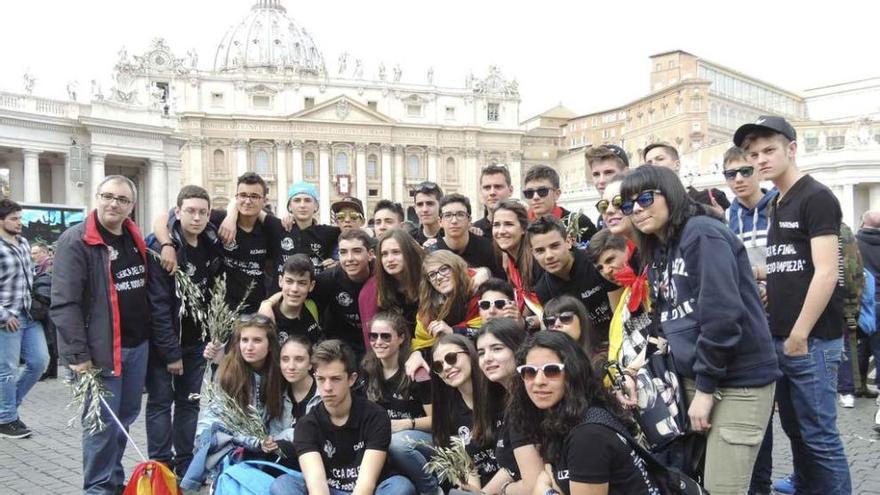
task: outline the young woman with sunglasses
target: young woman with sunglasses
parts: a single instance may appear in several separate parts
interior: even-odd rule
[[[619,494],[623,495],[656,494],[660,492],[645,468],[645,463],[617,433],[607,426],[588,421],[587,418],[602,418],[603,422],[625,428],[626,422],[623,414],[592,371],[589,360],[581,348],[571,339],[558,332],[537,332],[529,337],[516,353],[517,369],[521,379],[514,382],[509,417],[512,427],[536,443],[540,443],[540,453],[547,465],[538,477],[534,493],[562,493],[569,495]]]
[[[521,323],[517,320],[501,318],[489,321],[484,324],[477,336],[476,344],[480,367],[487,380],[483,382],[487,388],[483,395],[488,416],[492,418],[503,418],[508,407],[510,390],[517,379],[515,353],[523,342],[526,334]],[[489,494],[514,495],[526,495],[531,494],[543,462],[538,451],[538,446],[515,430],[511,430],[509,422],[505,419],[495,431],[496,444],[495,449],[495,457],[500,469],[480,491]]]
[[[648,267],[652,290],[653,317],[667,341],[678,372],[684,377],[689,401],[688,413],[692,429],[706,434],[705,486],[712,494],[748,492],[752,468],[772,410],[775,382],[780,375],[767,322],[746,251],[740,240],[720,220],[699,213],[704,209],[690,200],[676,173],[662,167],[641,167],[624,179],[621,191],[625,200],[621,207],[624,213],[632,216],[641,253]]]
[[[431,449],[414,443],[419,441],[431,444],[431,391],[429,383],[412,381],[405,375],[405,361],[408,355],[410,338],[405,321],[395,312],[379,312],[368,324],[368,337],[370,344],[362,365],[366,395],[369,400],[378,404],[386,410],[391,421],[392,438],[388,451],[389,460],[400,472],[412,481],[419,493],[435,493],[439,487],[436,478],[424,472],[423,467],[431,455]]]
[[[382,311],[397,311],[403,319],[410,336],[414,333],[419,297],[419,286],[422,276],[420,268],[425,253],[411,236],[402,229],[396,228],[390,230],[379,236],[376,251],[378,261],[374,276],[363,286],[358,298],[360,316],[363,326],[365,347],[370,348],[368,323],[372,320],[376,313]]]
[[[277,445],[285,455],[281,462],[298,471],[297,455],[293,449],[293,434],[297,421],[307,413],[318,401],[316,383],[312,375],[311,357],[312,351],[312,341],[307,335],[299,334],[291,334],[280,347],[280,369],[286,384],[282,392],[283,398],[283,413],[281,419],[273,419],[270,423],[270,430],[280,430],[280,433],[272,437]]]
[[[432,434],[434,445],[449,448],[451,436],[459,436],[463,441],[476,469],[477,476],[472,476],[461,486],[469,490],[483,486],[490,481],[498,469],[494,452],[496,428],[498,417],[492,417],[487,398],[483,395],[487,389],[484,375],[480,372],[477,351],[469,338],[456,334],[447,334],[437,339],[432,348],[432,395],[433,399]]]
[[[497,258],[502,259],[502,265],[508,280],[515,289],[515,300],[519,310],[523,315],[540,314],[541,310],[540,302],[532,287],[535,280],[540,277],[542,271],[540,267],[534,260],[526,234],[526,230],[529,221],[527,209],[519,202],[507,199],[500,202],[494,211],[492,223],[492,234]]]
[[[542,319],[543,326],[548,330],[561,332],[571,337],[584,352],[588,356],[593,359],[594,352],[592,348],[593,326],[584,306],[577,298],[566,295],[560,295],[548,301],[544,308],[544,313]]]

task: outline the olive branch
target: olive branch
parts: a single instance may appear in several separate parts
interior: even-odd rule
[[[68,428],[73,427],[77,418],[81,418],[82,429],[92,435],[102,432],[106,428],[107,424],[101,413],[101,397],[107,399],[113,395],[106,386],[101,377],[101,369],[93,367],[76,375],[74,382],[70,385],[73,395],[71,402],[67,405],[68,409],[75,408],[76,414],[67,423]]]

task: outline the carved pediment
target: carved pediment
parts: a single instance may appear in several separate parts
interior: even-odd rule
[[[343,95],[322,103],[312,108],[301,111],[291,116],[292,119],[301,120],[331,121],[353,123],[374,123],[391,124],[396,122],[393,119],[364,105],[357,101]]]
[[[278,89],[272,86],[260,83],[260,84],[253,85],[245,88],[246,93],[253,95],[272,96],[278,93],[279,91]]]

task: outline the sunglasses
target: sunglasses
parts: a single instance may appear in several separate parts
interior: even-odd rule
[[[755,170],[755,166],[746,166],[738,168],[723,171],[724,178],[728,180],[733,180],[736,178],[737,174],[741,174],[743,178],[749,178],[754,174]]]
[[[455,366],[458,361],[458,356],[461,354],[468,354],[468,351],[454,351],[450,352],[443,356],[442,361],[434,360],[431,366],[431,370],[438,375],[442,374],[444,367],[444,362],[450,366]]]
[[[493,304],[496,309],[500,310],[510,304],[514,304],[512,300],[504,299],[499,299],[495,300],[480,300],[478,303],[479,308],[485,311],[490,309]]]
[[[620,207],[623,214],[628,216],[632,214],[636,203],[643,209],[651,206],[654,202],[655,194],[664,194],[659,190],[647,190],[642,192],[633,200],[627,200],[622,203]]]
[[[517,372],[522,378],[525,381],[533,381],[540,370],[547,379],[556,379],[560,378],[565,367],[565,365],[560,363],[547,363],[541,366],[529,365],[521,365],[516,368]]]
[[[357,212],[341,212],[336,214],[337,221],[359,221],[364,219],[363,215]]]
[[[368,333],[370,343],[374,343],[380,340],[387,343],[391,342],[393,335],[390,333],[386,333],[370,332]]]
[[[440,191],[439,185],[433,182],[425,181],[426,182],[419,183],[414,189],[410,190],[410,197],[415,197],[415,195],[420,193],[423,194],[435,193]]]
[[[269,317],[259,313],[253,313],[251,314],[247,314],[241,315],[238,319],[239,322],[245,324],[250,323],[265,324],[274,323]]]
[[[541,187],[534,189],[525,189],[521,192],[526,199],[532,199],[536,193],[540,198],[546,198],[552,189],[547,187]]]
[[[623,203],[623,199],[621,195],[617,195],[612,198],[610,202],[604,198],[596,203],[596,208],[600,214],[605,214],[609,206],[612,206],[617,209],[620,209]]]
[[[572,324],[575,314],[573,311],[565,311],[556,315],[544,316],[542,320],[546,328],[550,328],[558,321],[564,324]]]
[[[443,265],[434,271],[427,272],[426,275],[429,281],[435,281],[441,277],[447,277],[450,275],[452,268],[448,265]]]

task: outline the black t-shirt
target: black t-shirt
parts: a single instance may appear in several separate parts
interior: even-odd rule
[[[553,463],[554,473],[557,485],[566,495],[570,494],[569,481],[583,483],[598,484],[609,483],[608,495],[660,495],[660,491],[649,476],[645,461],[631,448],[626,439],[607,427],[597,424],[582,424],[574,428],[565,439],[560,459]]]
[[[589,260],[585,252],[579,249],[573,249],[574,262],[571,269],[569,280],[564,280],[552,274],[545,272],[535,284],[535,291],[543,304],[558,295],[565,294],[578,298],[585,306],[595,329],[596,335],[607,342],[610,323],[613,312],[609,302],[607,293],[620,288],[604,279]]]
[[[277,291],[277,281],[275,261],[279,257],[280,237],[283,229],[279,219],[273,216],[267,216],[263,222],[257,221],[249,233],[237,226],[235,239],[231,246],[223,245],[223,259],[227,280],[227,304],[234,309],[244,297],[250,282],[254,284],[243,309],[243,313],[257,312],[260,302],[267,298],[267,292]],[[211,222],[219,226],[226,217],[226,210],[211,210]]]
[[[506,274],[502,268],[501,264],[495,255],[492,241],[483,237],[468,233],[468,242],[463,251],[455,251],[448,247],[443,237],[439,237],[436,243],[431,249],[432,251],[441,250],[449,250],[454,252],[460,256],[465,260],[469,267],[474,268],[484,267],[489,269],[494,277],[502,279],[506,279]]]
[[[440,229],[435,236],[431,237],[426,236],[424,232],[422,227],[417,225],[410,233],[416,242],[421,246],[429,239],[440,239],[444,235],[443,228]]]
[[[404,370],[401,368],[390,378],[381,382],[381,389],[382,397],[375,402],[386,410],[390,419],[413,419],[425,416],[424,405],[430,405],[432,400],[430,382],[424,382],[410,381],[408,389],[405,393],[401,394],[398,389],[404,376]]]
[[[484,217],[473,223],[473,226],[479,228],[482,232],[482,236],[487,239],[492,240],[492,221],[488,217]]]
[[[780,201],[778,197],[773,200],[772,212],[767,241],[767,279],[768,309],[771,333],[776,337],[787,338],[803,306],[808,288],[815,271],[810,244],[812,238],[827,235],[839,235],[842,215],[839,203],[831,190],[806,174],[797,181]],[[810,336],[823,339],[833,339],[841,337],[844,324],[842,290],[843,278],[839,277],[837,285],[830,300],[811,331]],[[839,266],[842,270],[842,257],[838,249]]]
[[[306,415],[306,408],[310,400],[315,396],[317,389],[317,383],[313,378],[312,384],[308,392],[301,401],[297,402],[294,398],[289,386],[287,388],[288,396],[292,404],[292,423],[290,426],[295,428],[298,421]]]
[[[184,270],[194,284],[198,287],[207,306],[210,301],[210,290],[214,282],[209,279],[211,272],[211,266],[214,256],[209,246],[204,242],[199,242],[197,246],[192,246],[185,242],[183,245],[185,264],[179,268]],[[202,328],[195,321],[189,312],[186,312],[181,322],[181,346],[190,346],[198,344],[202,341]]]
[[[501,424],[495,448],[495,456],[499,467],[505,469],[515,481],[521,480],[521,475],[514,453],[515,449],[532,444],[529,439],[513,428],[506,421]]]
[[[304,303],[300,311],[300,315],[296,318],[289,318],[283,314],[280,308],[282,301],[280,301],[272,307],[278,334],[279,341],[283,343],[292,335],[306,335],[314,345],[324,338],[321,327]]]
[[[326,339],[339,339],[350,345],[359,358],[364,355],[365,351],[358,301],[360,291],[366,281],[357,283],[351,280],[341,266],[338,265],[317,275],[315,288],[312,294],[312,298],[318,306],[319,312],[323,317],[323,327]]]
[[[108,248],[111,263],[110,267],[117,296],[121,328],[121,345],[125,348],[137,347],[149,337],[149,329],[150,316],[148,300],[146,263],[144,258],[139,251],[131,234],[124,227],[122,235],[116,235],[110,232],[97,222],[98,229]]]
[[[337,247],[340,230],[337,226],[314,224],[303,230],[295,223],[290,231],[282,231],[280,245],[280,251],[281,255],[278,268],[280,274],[284,263],[289,257],[295,254],[306,254],[311,260],[317,273],[323,271],[322,261],[332,257],[333,251]]]
[[[337,426],[333,424],[323,403],[316,406],[300,420],[294,431],[294,447],[298,456],[312,452],[319,452],[322,458],[328,485],[334,489],[350,492],[354,489],[365,450],[387,451],[391,441],[391,432],[390,421],[384,409],[364,398],[353,395],[351,409],[348,420],[344,426]],[[384,466],[378,481],[384,480],[390,474]]]
[[[475,443],[472,439],[471,433],[473,429],[473,424],[474,420],[472,411],[463,400],[460,395],[456,393],[453,400],[451,409],[452,423],[454,430],[465,443],[467,453],[469,454],[474,463],[482,485],[487,484],[492,478],[498,470],[498,464],[495,457],[494,445],[482,446]]]

